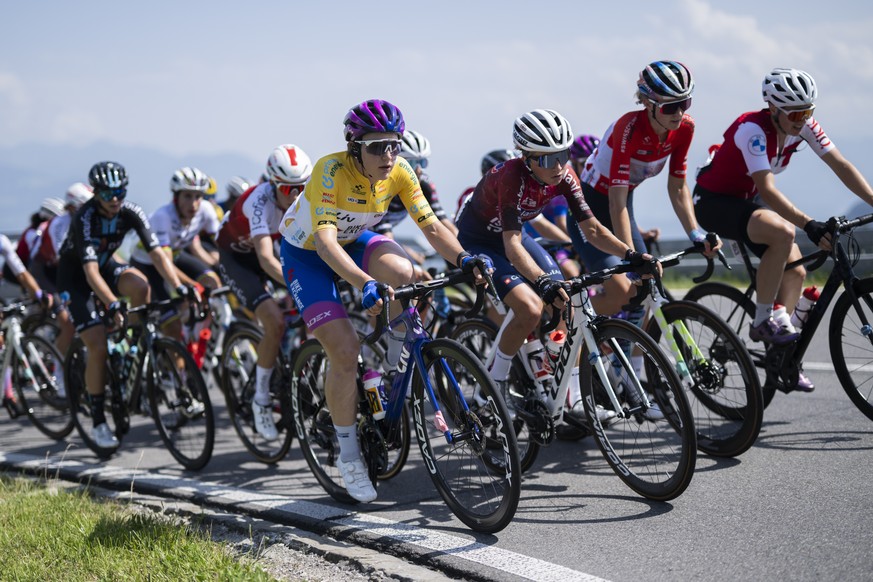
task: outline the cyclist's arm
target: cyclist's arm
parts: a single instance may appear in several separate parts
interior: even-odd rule
[[[683,227],[690,238],[693,230],[698,230],[699,226],[695,214],[690,190],[684,177],[679,177],[671,175],[668,178],[668,192],[673,208]],[[723,245],[719,239],[717,243],[712,249],[708,242],[704,243],[707,250],[703,253],[707,256],[714,256],[716,251]]]
[[[100,273],[97,261],[89,261],[82,264],[86,279],[90,287],[97,297],[101,301],[107,306],[118,300],[117,296],[113,292]]]
[[[35,279],[29,271],[26,270],[16,276],[16,278],[21,286],[29,293],[32,298],[36,299],[41,290]]]
[[[609,187],[609,209],[615,237],[624,242],[628,247],[633,248],[633,242],[629,212],[627,205],[629,189],[627,185],[620,185]],[[604,249],[600,249],[612,254],[616,254]]]
[[[588,241],[601,251],[623,258],[626,256],[627,251],[633,249],[632,245],[626,244],[620,240],[607,228],[594,217],[579,222],[578,225]]]
[[[822,160],[828,165],[846,187],[869,205],[873,206],[873,190],[862,174],[858,171],[856,167],[843,156],[836,147],[835,147],[822,156]]]
[[[172,289],[176,289],[182,284],[177,274],[175,265],[168,254],[168,250],[166,251],[160,246],[149,251],[149,255],[153,264],[160,274],[170,285]]]
[[[457,260],[458,255],[465,251],[454,234],[439,221],[436,221],[420,229],[430,244],[445,260],[454,265]]]
[[[522,232],[519,230],[509,230],[502,233],[506,256],[519,273],[529,281],[536,281],[544,272],[525,249],[522,242]]]
[[[362,290],[366,282],[373,278],[359,268],[352,258],[345,251],[337,240],[337,230],[330,228],[325,228],[315,231],[314,236],[314,241],[318,255],[337,275],[358,289]]]
[[[782,217],[796,226],[802,229],[812,218],[801,211],[782,193],[776,187],[774,175],[769,169],[758,171],[750,174],[756,186],[757,190],[765,204]]]
[[[269,235],[255,235],[252,239],[252,243],[260,266],[269,277],[274,281],[284,286],[285,282],[280,263],[275,257],[272,238]]]
[[[458,230],[454,223],[448,218],[442,218],[441,222],[453,235],[457,236]]]
[[[203,246],[200,240],[200,236],[196,236],[192,241],[187,250],[194,256],[206,264],[213,267],[218,264],[219,258],[217,250],[212,252],[206,250]]]

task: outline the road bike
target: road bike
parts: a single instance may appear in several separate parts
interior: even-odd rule
[[[822,291],[800,332],[798,341],[782,346],[757,344],[747,341],[748,350],[765,377],[762,388],[765,407],[770,404],[777,390],[788,393],[796,386],[802,363],[816,331],[823,320],[830,305],[835,303],[829,321],[828,340],[832,365],[843,388],[856,407],[873,421],[873,369],[870,365],[873,360],[873,278],[859,278],[854,269],[860,257],[860,246],[852,234],[856,228],[873,222],[873,213],[856,218],[832,217],[826,223],[832,242],[832,251],[818,250],[786,265],[787,270],[803,264],[808,271],[814,271],[830,259],[833,265]],[[741,337],[747,337],[748,329],[754,318],[755,306],[753,298],[757,270],[743,244],[736,241],[736,248],[749,274],[751,282],[745,291],[717,282],[702,283],[689,290],[686,299],[707,305],[722,316]],[[841,286],[845,292],[836,297]]]
[[[30,305],[35,304],[30,301],[18,301],[0,308],[0,333],[3,339],[3,345],[0,349],[0,359],[2,363],[0,378],[6,378],[7,372],[11,372],[11,381],[18,399],[14,414],[9,403],[10,415],[26,414],[37,429],[50,438],[60,440],[69,435],[73,426],[66,397],[63,379],[63,358],[51,342],[41,336],[24,333],[22,324]]]
[[[127,315],[140,314],[141,320],[129,327],[124,325],[106,334],[109,346],[106,368],[106,420],[119,442],[130,430],[130,414],[140,414],[152,417],[160,437],[170,453],[184,468],[194,471],[202,469],[212,457],[215,431],[213,411],[206,385],[200,371],[185,345],[174,339],[159,336],[157,329],[161,313],[166,306],[179,304],[179,299],[153,302],[145,305],[121,310]],[[89,395],[85,387],[85,366],[88,355],[84,342],[77,336],[69,350],[64,364],[67,390],[73,421],[84,442],[101,460],[109,457],[118,449],[102,447],[91,438],[91,408]]]
[[[661,347],[670,360],[681,381],[693,413],[699,450],[712,456],[734,457],[743,453],[753,445],[761,429],[764,407],[761,387],[756,368],[744,343],[733,329],[713,311],[698,303],[686,300],[668,300],[662,286],[653,279],[643,281],[637,296],[631,302],[631,306],[643,306],[649,315],[646,331]],[[658,259],[663,267],[676,266],[687,253],[701,253],[701,246],[693,246]],[[706,272],[693,280],[701,283],[712,275],[714,266],[713,259],[708,259]],[[723,253],[719,252],[719,258],[727,266]],[[713,234],[711,244],[716,241]]]
[[[380,348],[378,342],[387,326],[393,329],[405,326],[405,338],[396,372],[387,376],[385,401],[377,406],[386,412],[382,420],[373,418],[375,403],[366,396],[362,380],[365,370],[381,362],[359,357],[357,389],[359,396],[358,436],[369,475],[374,484],[399,472],[409,447],[408,406],[412,409],[414,431],[427,472],[446,504],[461,521],[476,532],[494,533],[506,527],[515,515],[520,495],[520,469],[515,434],[505,405],[488,373],[475,355],[455,341],[447,338],[432,339],[423,327],[418,312],[410,303],[441,288],[462,282],[472,283],[474,276],[458,271],[445,277],[396,288],[394,297],[402,303],[402,314],[389,321],[387,294],[382,294],[386,305],[373,333],[362,339],[378,354]],[[324,381],[330,365],[322,346],[313,338],[302,345],[292,364],[292,391],[297,437],[306,460],[318,481],[333,498],[345,503],[356,503],[346,491],[337,467],[339,449],[331,418],[325,402]],[[480,309],[484,301],[484,292],[480,287],[475,309]]]
[[[628,487],[648,499],[667,501],[680,495],[690,484],[696,463],[696,437],[692,414],[680,381],[673,366],[652,338],[638,327],[626,321],[598,316],[591,305],[587,287],[602,283],[610,277],[634,270],[628,263],[622,263],[617,266],[581,276],[564,283],[570,297],[570,309],[564,311],[568,334],[558,356],[543,372],[542,364],[522,355],[513,358],[504,398],[510,400],[516,412],[514,424],[518,437],[523,471],[532,467],[541,446],[552,444],[558,425],[567,424],[590,432],[611,468]],[[483,319],[461,322],[452,337],[483,356],[486,366],[491,364],[502,332],[513,317],[511,309],[496,334],[493,323]],[[578,382],[586,420],[582,423],[566,412],[570,382]],[[640,353],[644,364],[638,373],[631,364],[630,353]],[[650,421],[652,404],[657,404],[664,419]],[[541,338],[558,323],[554,316],[549,323],[538,330]],[[615,415],[609,419],[605,411],[612,411]]]

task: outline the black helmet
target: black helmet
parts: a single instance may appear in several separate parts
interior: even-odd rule
[[[105,161],[94,164],[89,172],[89,181],[91,186],[96,190],[104,190],[128,187],[128,177],[125,168],[117,162]]]
[[[481,170],[483,175],[487,173],[495,166],[514,158],[518,157],[517,152],[506,149],[500,149],[488,152],[482,159],[481,166]]]

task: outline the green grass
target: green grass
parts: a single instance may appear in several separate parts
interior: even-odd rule
[[[124,504],[93,498],[81,490],[61,490],[25,479],[12,479],[1,477],[0,482],[0,580],[64,581],[127,580],[175,581],[180,580],[274,580],[246,560],[237,561],[223,545],[211,541],[206,533],[185,525],[178,525],[153,514],[137,512]]]

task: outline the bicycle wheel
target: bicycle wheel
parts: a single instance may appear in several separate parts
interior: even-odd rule
[[[74,426],[87,447],[91,449],[98,457],[105,460],[112,456],[118,449],[101,447],[92,439],[90,432],[93,425],[90,402],[85,383],[85,369],[88,356],[88,350],[80,338],[76,337],[71,344],[65,358],[63,367],[70,414]],[[123,427],[117,426],[115,417],[112,413],[113,402],[115,395],[109,387],[117,380],[107,360],[106,367],[106,387],[105,414],[106,422],[110,429],[120,441],[124,434]],[[126,403],[117,403],[122,409],[126,411]]]
[[[696,462],[696,439],[692,415],[680,381],[671,364],[651,337],[636,326],[625,321],[612,319],[598,322],[595,335],[601,360],[606,368],[618,366],[611,381],[614,392],[627,402],[630,393],[638,390],[620,379],[638,376],[651,401],[657,402],[665,418],[658,420],[648,420],[643,412],[629,413],[629,404],[624,404],[616,417],[604,422],[599,422],[595,406],[599,403],[610,409],[615,410],[593,366],[580,366],[580,385],[587,415],[597,443],[608,463],[623,482],[640,495],[652,500],[667,501],[679,496],[691,482]],[[644,365],[641,374],[626,368],[612,352],[619,350],[643,357]],[[580,362],[592,362],[589,350],[585,347]],[[641,400],[641,395],[636,393],[636,400]]]
[[[153,345],[153,356],[148,363],[148,399],[152,415],[161,438],[170,453],[185,468],[192,471],[200,470],[210,461],[213,450],[215,431],[213,409],[203,377],[194,360],[183,344],[177,341],[165,338],[157,338]]]
[[[60,326],[55,318],[49,317],[42,313],[31,313],[24,318],[21,325],[23,332],[27,334],[40,336],[53,344],[60,332]]]
[[[317,339],[310,339],[302,344],[291,364],[291,378],[294,419],[299,443],[304,457],[317,480],[331,497],[343,503],[354,504],[359,502],[348,495],[337,465],[340,451],[333,424],[326,402],[324,383],[329,367],[325,351]],[[385,421],[373,421],[369,416],[359,421],[358,436],[372,482],[388,479],[396,475],[407,461],[411,439],[409,415],[405,407],[397,426],[392,427]],[[374,351],[377,357],[382,356]]]
[[[461,521],[477,532],[494,533],[506,527],[514,516],[520,498],[520,468],[516,438],[505,404],[496,394],[496,387],[482,364],[473,353],[455,341],[443,338],[423,343],[421,351],[425,369],[417,369],[413,382],[413,414],[418,442],[428,473],[446,504]],[[467,406],[467,397],[477,389],[486,403],[474,409]],[[434,402],[425,387],[425,375],[433,386]],[[501,449],[488,447],[491,433],[498,441]]]
[[[63,358],[52,343],[39,336],[25,335],[20,340],[21,353],[13,358],[13,382],[16,388],[20,404],[36,427],[47,436],[59,441],[69,435],[73,428],[73,423],[63,380]]]
[[[869,278],[856,282],[854,290],[858,297],[858,309],[854,306],[848,293],[844,292],[835,303],[831,316],[829,330],[829,343],[832,360],[838,379],[849,397],[860,411],[873,421],[873,373],[870,368],[873,361],[873,343],[869,332],[865,334],[864,324],[861,319],[860,314],[865,316],[867,324],[873,324],[873,279]]]
[[[272,398],[273,417],[279,437],[272,441],[265,440],[255,429],[252,402],[255,392],[256,366],[258,356],[257,347],[263,337],[261,331],[247,326],[232,329],[224,344],[219,368],[222,372],[221,385],[232,424],[244,447],[259,461],[272,464],[278,462],[286,456],[291,446],[293,438],[293,406],[284,371],[284,361],[280,355],[270,380],[270,391]]]
[[[762,390],[763,404],[765,409],[771,403],[777,390],[777,381],[768,382],[766,374],[766,345],[751,341],[748,336],[749,328],[754,318],[755,308],[754,302],[741,291],[729,285],[715,282],[707,282],[696,286],[689,290],[683,300],[698,303],[708,308],[724,320],[736,333],[745,346],[755,365],[758,369],[759,382]]]
[[[451,338],[459,343],[481,359],[491,352],[498,330],[496,325],[488,319],[477,318],[464,321],[457,325],[452,332]],[[525,472],[533,465],[540,451],[540,445],[531,438],[531,428],[524,421],[517,417],[513,422],[519,452],[521,472]],[[510,395],[516,395],[518,405],[523,407],[524,397],[528,391],[524,381],[525,373],[522,365],[517,365],[514,360],[508,380],[507,390]],[[472,394],[468,394],[468,402],[472,401]],[[493,442],[498,443],[495,438]]]
[[[662,305],[662,311],[668,325],[681,321],[690,334],[690,345],[674,327],[671,336],[685,366],[680,368],[670,345],[654,317],[650,319],[646,331],[660,346],[679,375],[694,416],[698,450],[714,456],[733,457],[743,453],[754,443],[760,431],[763,413],[763,399],[757,371],[743,343],[734,331],[717,315],[702,305],[686,301],[675,301]],[[698,349],[703,357],[694,355]]]

